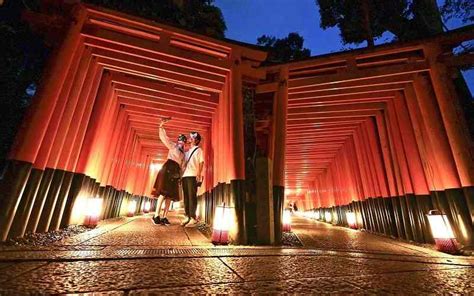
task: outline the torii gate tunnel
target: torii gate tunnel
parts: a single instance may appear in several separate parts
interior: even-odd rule
[[[0,239],[22,236],[27,232],[45,232],[78,223],[89,198],[102,198],[101,220],[126,214],[131,200],[137,203],[136,213],[149,201],[157,166],[165,161],[167,151],[158,138],[159,117],[172,117],[167,130],[171,138],[190,131],[199,131],[203,137],[202,147],[205,155],[205,181],[199,192],[199,214],[211,225],[215,207],[224,202],[235,209],[233,240],[236,244],[256,243],[278,243],[281,238],[281,219],[284,199],[296,201],[300,209],[331,214],[333,224],[348,226],[346,212],[355,213],[357,228],[423,243],[434,242],[426,214],[434,208],[446,214],[459,242],[473,247],[474,193],[473,143],[452,78],[455,66],[472,62],[472,56],[452,56],[452,48],[474,37],[473,26],[425,40],[393,44],[314,57],[302,61],[266,66],[261,66],[267,55],[261,48],[229,40],[219,40],[104,9],[78,4],[63,19],[66,30],[51,57],[39,89],[19,131],[3,175],[0,194]],[[32,23],[47,19],[47,14],[31,18]]]

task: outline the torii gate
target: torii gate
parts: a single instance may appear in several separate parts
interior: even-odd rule
[[[251,241],[252,224],[257,223],[257,241],[271,243],[280,240],[283,197],[300,201],[302,208],[332,213],[334,224],[347,225],[344,213],[350,210],[357,214],[359,226],[376,232],[422,242],[432,242],[425,215],[429,209],[438,208],[448,214],[459,240],[466,245],[472,245],[472,222],[474,210],[474,169],[472,143],[450,74],[450,65],[472,63],[472,56],[450,57],[451,49],[463,41],[473,39],[474,31],[472,27],[424,40],[320,56],[301,61],[260,67],[267,54],[259,48],[229,40],[219,40],[100,8],[80,4],[75,6],[67,22],[69,29],[54,53],[43,77],[41,86],[18,134],[2,181],[0,231],[2,240],[32,232],[52,230],[72,223],[74,206],[80,198],[100,196],[106,204],[100,217],[105,219],[123,214],[122,205],[129,199],[148,200],[154,175],[153,164],[162,162],[165,154],[156,134],[160,116],[172,116],[169,133],[173,137],[184,130],[198,130],[203,134],[207,168],[200,204],[207,223],[211,223],[215,206],[224,201],[236,208],[234,242],[244,244]],[[255,104],[254,111],[257,147],[266,161],[258,162],[257,193],[245,190],[246,168],[243,98],[243,89],[252,89],[248,98]]]

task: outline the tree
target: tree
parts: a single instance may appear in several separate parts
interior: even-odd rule
[[[446,0],[440,10],[435,0],[417,0],[413,1],[405,0],[316,0],[316,4],[319,8],[322,28],[339,27],[342,40],[346,44],[352,43],[359,44],[366,41],[370,44],[372,39],[379,37],[386,32],[391,32],[398,40],[403,41],[418,39],[443,32],[443,18],[447,20],[454,17],[461,18],[465,21],[470,22],[474,21],[474,2],[470,0]]]
[[[263,35],[257,39],[257,44],[266,48],[269,52],[267,59],[267,61],[272,62],[284,62],[302,59],[305,58],[310,57],[311,53],[309,49],[303,48],[304,38],[297,33],[289,33],[287,37],[280,39],[275,38],[277,37],[271,36]]]
[[[214,37],[223,38],[226,29],[226,25],[220,8],[213,5],[214,0],[135,0],[131,1],[117,0],[83,0],[83,2],[104,7],[126,13],[153,20],[160,22],[167,22],[172,25],[177,26],[199,33]]]

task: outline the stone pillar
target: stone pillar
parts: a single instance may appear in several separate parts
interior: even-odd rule
[[[256,161],[256,175],[258,176],[256,184],[257,197],[256,204],[257,232],[257,242],[260,244],[275,244],[275,232],[274,213],[273,206],[272,161],[266,157],[259,157]]]

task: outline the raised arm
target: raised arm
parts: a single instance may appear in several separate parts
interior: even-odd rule
[[[159,132],[159,137],[162,142],[168,149],[172,149],[175,147],[175,143],[171,141],[167,135],[163,125],[164,125],[164,122],[162,122],[160,123]]]

